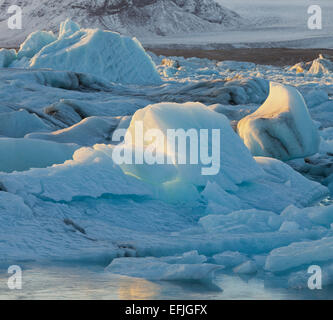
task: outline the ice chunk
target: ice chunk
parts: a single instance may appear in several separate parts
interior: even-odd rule
[[[247,274],[245,275],[255,274],[257,271],[257,267],[255,262],[251,260],[249,260],[234,268],[233,271],[238,274]]]
[[[33,219],[33,213],[31,209],[25,204],[22,198],[13,194],[4,191],[0,191],[0,205],[1,213],[12,213],[10,214],[0,214],[0,222],[3,228],[7,225],[15,225],[19,222],[20,218],[24,220],[25,219]]]
[[[225,83],[225,89],[231,90],[230,91],[231,98],[230,103],[233,104],[247,104],[251,103],[262,104],[266,99],[268,95],[269,91],[269,83],[266,79],[258,78],[254,78],[232,79]]]
[[[15,50],[14,49],[8,50],[10,49],[0,49],[0,68],[5,68],[7,67],[16,59],[17,55]]]
[[[201,255],[199,255],[197,250],[192,250],[194,251],[186,252],[180,256],[177,256],[163,257],[159,259],[163,262],[165,262],[171,264],[199,264],[204,263],[208,260],[207,259],[205,256]]]
[[[26,136],[26,138],[49,140],[62,143],[75,143],[84,146],[91,146],[97,143],[106,143],[111,141],[113,131],[115,130],[120,122],[122,117],[89,117],[70,127],[50,133],[33,133]],[[1,120],[1,113],[0,118]]]
[[[315,59],[312,64],[311,69],[310,67],[309,73],[318,75],[327,74],[333,72],[333,64],[330,60],[326,58],[322,55],[320,54],[318,59]]]
[[[284,232],[293,232],[299,230],[299,226],[300,227],[297,222],[291,221],[284,221],[281,226],[279,230],[279,231]]]
[[[0,152],[0,164],[7,167],[11,165],[10,169],[15,169],[20,165],[22,168],[36,166],[33,161],[42,166],[47,166],[44,164],[48,161],[53,162],[63,155],[59,152],[71,148],[75,148],[67,153],[59,163],[65,162],[59,165],[44,169],[36,169],[25,172],[14,173],[2,176],[1,180],[6,188],[11,192],[17,194],[30,192],[55,201],[70,201],[76,197],[90,197],[97,198],[105,194],[122,195],[131,195],[152,196],[152,192],[147,185],[135,178],[124,174],[120,168],[114,164],[111,157],[98,150],[99,145],[95,145],[94,148],[83,147],[75,151],[79,147],[75,145],[61,144],[53,142],[40,140],[26,139],[19,140],[15,139],[18,142],[22,141],[21,145],[17,143],[17,152],[18,160],[14,156],[9,157]],[[104,148],[112,149],[111,145]],[[46,151],[42,154],[43,146]],[[31,148],[37,144],[38,148]],[[25,145],[30,148],[22,148]],[[73,160],[63,161],[73,158]],[[48,150],[45,146],[49,146]],[[6,159],[6,162],[1,160]]]
[[[27,38],[21,45],[16,58],[20,59],[24,57],[29,58],[31,58],[36,54],[44,47],[53,42],[57,39],[55,35],[54,35],[52,31],[46,32],[48,31],[38,31],[31,33]]]
[[[233,61],[229,61],[225,60],[227,61],[222,61],[217,63],[217,67],[221,68],[222,69],[226,69],[232,71],[238,71],[254,69],[256,68],[256,64],[255,63],[247,62]]]
[[[305,228],[310,228],[316,225],[319,226],[323,226],[329,228],[333,221],[333,205],[328,206],[319,206],[303,208],[301,209],[294,206],[290,206],[285,209],[281,214],[282,217],[288,221],[295,221],[300,227]]]
[[[280,272],[305,265],[308,265],[318,263],[328,262],[333,260],[333,252],[332,248],[333,244],[333,237],[329,237],[314,241],[308,241],[293,243],[288,246],[275,249],[270,253],[266,260],[265,269],[272,272]]]
[[[69,19],[64,20],[66,21],[61,22],[60,27],[59,35],[59,39],[72,36],[74,33],[80,30],[80,26],[76,23],[73,21]]]
[[[45,108],[44,109],[44,113],[50,116],[60,122],[63,126],[64,127],[71,127],[77,124],[82,121],[82,115],[79,110],[78,111],[75,107],[74,109],[71,104],[61,101],[57,103],[55,103]]]
[[[259,179],[251,184],[244,186],[237,191],[237,196],[252,206],[259,209],[268,210],[280,213],[291,204],[301,207],[309,206],[323,197],[328,195],[328,189],[319,183],[306,178],[286,164],[281,161],[275,159],[264,157],[255,157],[257,162],[268,175],[263,179]],[[261,200],[265,197],[265,201]]]
[[[283,160],[287,160],[309,156],[318,152],[319,144],[319,137],[317,129],[310,116],[307,107],[301,94],[293,87],[271,82],[270,89],[270,94],[267,100],[257,111],[241,120],[238,124],[238,132],[240,136],[253,155],[260,156],[274,157]]]
[[[24,137],[27,133],[41,131],[49,131],[50,127],[47,125],[35,114],[30,113],[25,110],[21,109],[22,110],[12,112],[4,113],[0,113],[0,136],[15,138],[20,138]]]
[[[300,62],[289,68],[289,71],[293,71],[297,73],[297,74],[304,73],[304,72],[309,70],[311,66],[311,62],[306,63],[304,62]]]
[[[109,81],[127,84],[157,84],[161,83],[161,79],[151,58],[146,52],[138,40],[123,36],[117,33],[95,29],[81,29],[74,34],[72,32],[74,27],[70,22],[66,22],[62,26],[61,34],[59,39],[45,47],[36,55],[31,59],[30,68],[51,68],[55,70],[64,70],[91,74]]]
[[[232,268],[241,264],[248,260],[247,259],[246,255],[243,254],[237,251],[233,252],[234,251],[225,251],[225,252],[218,254],[214,255],[213,258],[215,263],[225,266],[227,268]]]
[[[150,280],[177,281],[200,281],[211,280],[214,274],[214,272],[220,268],[219,266],[210,264],[172,264],[164,262],[157,258],[151,258],[122,258],[114,259],[110,265],[105,270],[111,273],[123,275],[132,277],[143,278]]]
[[[288,286],[289,288],[298,289],[308,289],[309,287],[309,279],[311,275],[312,274],[308,272],[308,268],[305,268],[305,270],[301,270],[296,272],[291,273],[289,277],[288,278]],[[321,268],[322,275],[321,279],[321,283],[322,287],[325,287],[333,284],[333,264],[327,264],[329,265],[320,266]]]
[[[330,100],[327,92],[323,90],[312,90],[310,91],[304,95],[304,98],[308,107],[308,108],[312,108],[316,106],[318,106]]]
[[[245,181],[250,181],[263,174],[262,170],[256,163],[242,142],[232,129],[227,118],[210,110],[204,105],[200,103],[187,103],[183,104],[171,103],[163,103],[159,104],[151,105],[137,111],[132,118],[131,124],[127,132],[126,147],[135,148],[134,137],[136,137],[137,128],[137,124],[142,124],[143,134],[144,138],[150,129],[157,130],[163,134],[163,143],[157,143],[155,147],[157,153],[164,155],[165,161],[170,160],[177,169],[177,176],[180,181],[198,186],[206,186],[208,181],[214,181],[225,187],[235,188],[235,184],[239,184]],[[200,163],[200,154],[198,157],[198,164],[190,164],[190,155],[193,143],[198,145],[201,129],[207,130],[210,136],[208,140],[208,150],[214,150],[216,163],[205,165]],[[181,129],[185,136],[186,143],[184,148],[172,148],[173,141],[168,134],[171,130],[177,130]],[[125,171],[129,172],[133,171],[133,174],[144,179],[155,180],[154,176],[150,175],[150,179],[144,172],[148,169],[146,164],[141,165],[137,164],[131,167],[127,166]],[[216,146],[212,149],[212,130],[216,129],[221,139]],[[203,175],[202,169],[206,168],[215,169],[214,165],[221,168],[212,175]],[[191,140],[189,144],[186,134],[190,131],[198,136],[197,141]],[[143,149],[151,148],[152,144],[151,140],[142,139]],[[175,180],[174,176],[168,176],[168,172],[165,172],[165,182]],[[181,157],[186,157],[186,164],[180,164],[177,160]],[[169,167],[165,165],[160,167],[163,172],[163,167]],[[148,165],[150,169],[154,165]],[[162,171],[159,175],[163,175]]]
[[[204,190],[201,194],[204,198],[208,200],[208,207],[206,211],[209,213],[217,214],[220,213],[229,213],[232,211],[241,210],[242,206],[240,199],[236,197],[236,196],[225,191],[217,184],[214,182],[208,182]],[[227,190],[230,188],[226,187],[225,189]]]
[[[0,138],[0,171],[4,172],[23,171],[28,170],[31,168],[44,168],[55,164],[59,164],[71,158],[75,150],[79,148],[79,146],[71,144],[60,144],[53,142],[30,139],[22,139]]]
[[[224,114],[229,120],[234,121],[238,121],[253,112],[259,107],[255,105],[251,105],[239,106],[235,107],[235,105],[228,105],[214,104],[207,107],[216,112]]]
[[[209,215],[201,218],[199,222],[207,232],[214,234],[215,233],[222,233],[220,234],[231,233],[238,234],[255,232],[270,232],[278,230],[281,226],[282,220],[280,216],[274,213],[267,211],[261,211],[252,209],[250,210],[246,210],[236,211],[231,213],[227,215]]]
[[[200,199],[200,195],[197,189],[194,185],[180,180],[176,178],[175,180],[163,182],[160,186],[157,186],[156,197],[170,203],[183,202],[192,202],[196,201]],[[165,174],[166,172],[165,168],[161,167],[163,174],[161,175],[155,174],[156,182],[159,181],[158,177],[165,179]],[[169,178],[178,172],[172,171],[172,167],[169,167],[169,172],[171,172]],[[158,171],[159,166],[154,166],[154,171],[151,173],[153,174]]]

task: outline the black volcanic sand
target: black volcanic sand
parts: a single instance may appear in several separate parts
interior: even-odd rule
[[[147,47],[146,50],[150,51],[158,55],[171,56],[181,56],[187,58],[193,57],[202,58],[207,58],[213,60],[222,61],[229,60],[251,62],[258,64],[280,66],[294,65],[295,64],[302,61],[306,62],[311,61],[318,57],[321,53],[328,56],[333,60],[333,49],[300,49],[278,48],[251,48],[214,50],[194,49],[177,49],[155,48],[151,48]]]
[[[229,60],[247,62],[252,62],[257,64],[279,66],[289,66],[301,62],[308,62],[318,58],[319,54],[324,54],[333,61],[333,49],[302,49],[280,48],[240,48],[208,50],[195,48],[174,49],[164,48],[155,48],[145,47],[146,50],[155,53],[156,55],[171,56],[177,56],[187,58],[194,57],[211,59],[209,60],[224,61]]]

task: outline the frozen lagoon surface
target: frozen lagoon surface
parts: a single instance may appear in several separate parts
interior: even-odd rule
[[[229,61],[220,62],[201,59],[165,58],[146,54],[137,41],[107,32],[83,30],[69,22],[61,28],[66,32],[31,57],[9,51],[0,51],[4,68],[0,69],[0,225],[0,297],[23,298],[196,298],[200,299],[247,298],[332,298],[333,270],[333,208],[329,196],[332,189],[333,119],[333,74],[329,60],[323,57],[315,61],[311,69],[304,64],[284,68]],[[147,129],[156,128],[164,132],[169,128],[221,129],[221,173],[212,177],[202,176],[199,166],[192,167],[146,165],[118,166],[113,162],[112,154],[116,147],[111,135],[117,127],[132,132],[136,119],[142,121]],[[257,154],[253,157],[234,130],[240,120],[256,111],[268,98],[275,101],[280,98],[270,89],[270,83],[280,83],[287,96],[281,117],[265,119],[265,129],[276,133],[281,141],[294,133],[300,146],[291,146],[287,163]],[[17,292],[6,290],[7,268],[14,263],[23,267],[23,291]],[[307,288],[307,267],[314,264],[322,266],[324,291],[312,292]],[[119,51],[110,56],[95,49],[99,42],[103,49],[109,41],[118,42]],[[106,80],[103,69],[92,67],[92,60],[103,64],[106,59],[112,75]],[[34,51],[41,42],[31,37],[24,47]],[[64,71],[78,55],[86,62]],[[126,73],[117,67],[117,60],[126,64]],[[301,124],[296,132],[289,124],[291,120]],[[310,148],[302,148],[304,141],[310,141]],[[137,55],[128,54],[133,46]],[[268,153],[272,141],[266,140]],[[253,130],[260,130],[261,126],[254,125]],[[313,137],[307,137],[310,127]],[[135,59],[143,62],[138,67]],[[46,69],[34,68],[40,64]]]

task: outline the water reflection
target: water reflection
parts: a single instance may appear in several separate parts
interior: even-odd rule
[[[160,292],[160,288],[158,285],[146,280],[142,279],[133,278],[121,277],[122,281],[118,289],[118,299],[123,300],[153,300],[158,298]]]
[[[142,279],[133,278],[109,274],[101,266],[42,266],[24,266],[23,271],[23,289],[16,291],[9,290],[7,286],[8,275],[0,266],[0,299],[104,299],[115,300],[120,299],[124,300],[171,299],[176,300],[197,299],[259,299],[263,300],[268,299],[333,299],[333,293],[332,288],[314,292],[310,290],[302,290],[280,289],[283,284],[283,279],[275,279],[277,283],[271,279],[262,279],[258,277],[250,278],[241,278],[232,274],[218,273],[214,281],[216,285],[194,282],[169,282],[165,281],[153,282]]]

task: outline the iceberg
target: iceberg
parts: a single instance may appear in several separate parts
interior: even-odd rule
[[[297,158],[303,158],[317,153],[319,148],[319,136],[317,128],[311,118],[304,100],[302,96],[297,89],[286,85],[270,82],[270,92],[269,96],[265,102],[258,110],[244,118],[238,124],[237,129],[240,136],[253,155],[258,156],[263,156],[276,158],[284,161]]]
[[[161,79],[154,63],[137,39],[126,37],[114,32],[95,29],[78,29],[77,25],[67,21],[61,25],[60,35],[58,39],[41,48],[39,52],[33,56],[29,63],[29,67],[34,69],[49,68],[56,70],[90,74],[112,82],[127,84],[137,84],[144,85],[161,84]],[[44,41],[46,44],[45,35],[40,33],[35,36],[37,38],[32,45],[33,49],[29,51],[29,54],[37,50],[36,41],[39,45]],[[27,42],[21,50],[23,51],[33,40],[28,38]]]
[[[73,21],[69,19],[64,20],[66,21],[61,22],[60,27],[59,33],[59,37],[57,38],[61,39],[63,38],[72,36],[75,33],[80,30],[80,26],[76,23]]]
[[[131,123],[126,133],[124,149],[130,147],[134,150],[138,145],[133,137],[136,137],[137,124],[141,124],[144,138],[152,129],[162,133],[163,143],[155,143],[155,149],[156,153],[161,154],[167,159],[171,161],[171,165],[162,165],[160,170],[165,170],[165,175],[164,182],[167,182],[178,179],[184,182],[197,186],[201,186],[205,187],[208,181],[214,181],[224,188],[231,190],[244,181],[250,181],[263,174],[262,169],[257,164],[245,146],[231,127],[229,121],[224,115],[216,113],[200,103],[183,103],[185,104],[169,103],[162,103],[148,106],[137,111],[132,118]],[[199,149],[198,145],[200,134],[200,130],[206,130],[211,135],[212,130],[217,130],[220,137],[217,145],[213,148],[213,142],[212,135],[208,140],[206,147],[207,151],[215,153],[218,169],[216,173],[212,175],[202,175],[204,167],[214,166],[214,163],[204,165],[200,160],[195,164],[190,164],[190,159],[194,152],[193,145]],[[150,178],[143,173],[148,169],[154,167],[154,165],[149,165],[145,164],[126,165],[124,170],[149,182],[154,182],[155,176],[150,174]],[[178,144],[182,137],[186,139],[186,134],[193,132],[197,135],[198,139],[188,139],[190,143],[185,144],[185,148],[172,148],[173,139],[170,139],[169,130],[182,130],[175,133],[179,133]],[[142,141],[143,151],[149,149],[156,136],[149,139]],[[162,168],[167,168],[173,165],[177,171],[176,176],[170,176],[170,171]],[[181,158],[186,158],[187,163],[183,164],[178,161]]]
[[[46,32],[48,31],[38,31],[31,33],[27,38],[21,45],[19,50],[17,54],[17,59],[21,59],[25,57],[30,59],[31,58],[36,54],[44,47],[53,42],[57,40],[57,38],[53,33],[52,31]]]
[[[333,72],[333,64],[330,60],[326,58],[321,54],[320,53],[319,58],[318,58],[314,60],[308,72],[311,74],[317,75],[328,74]]]

